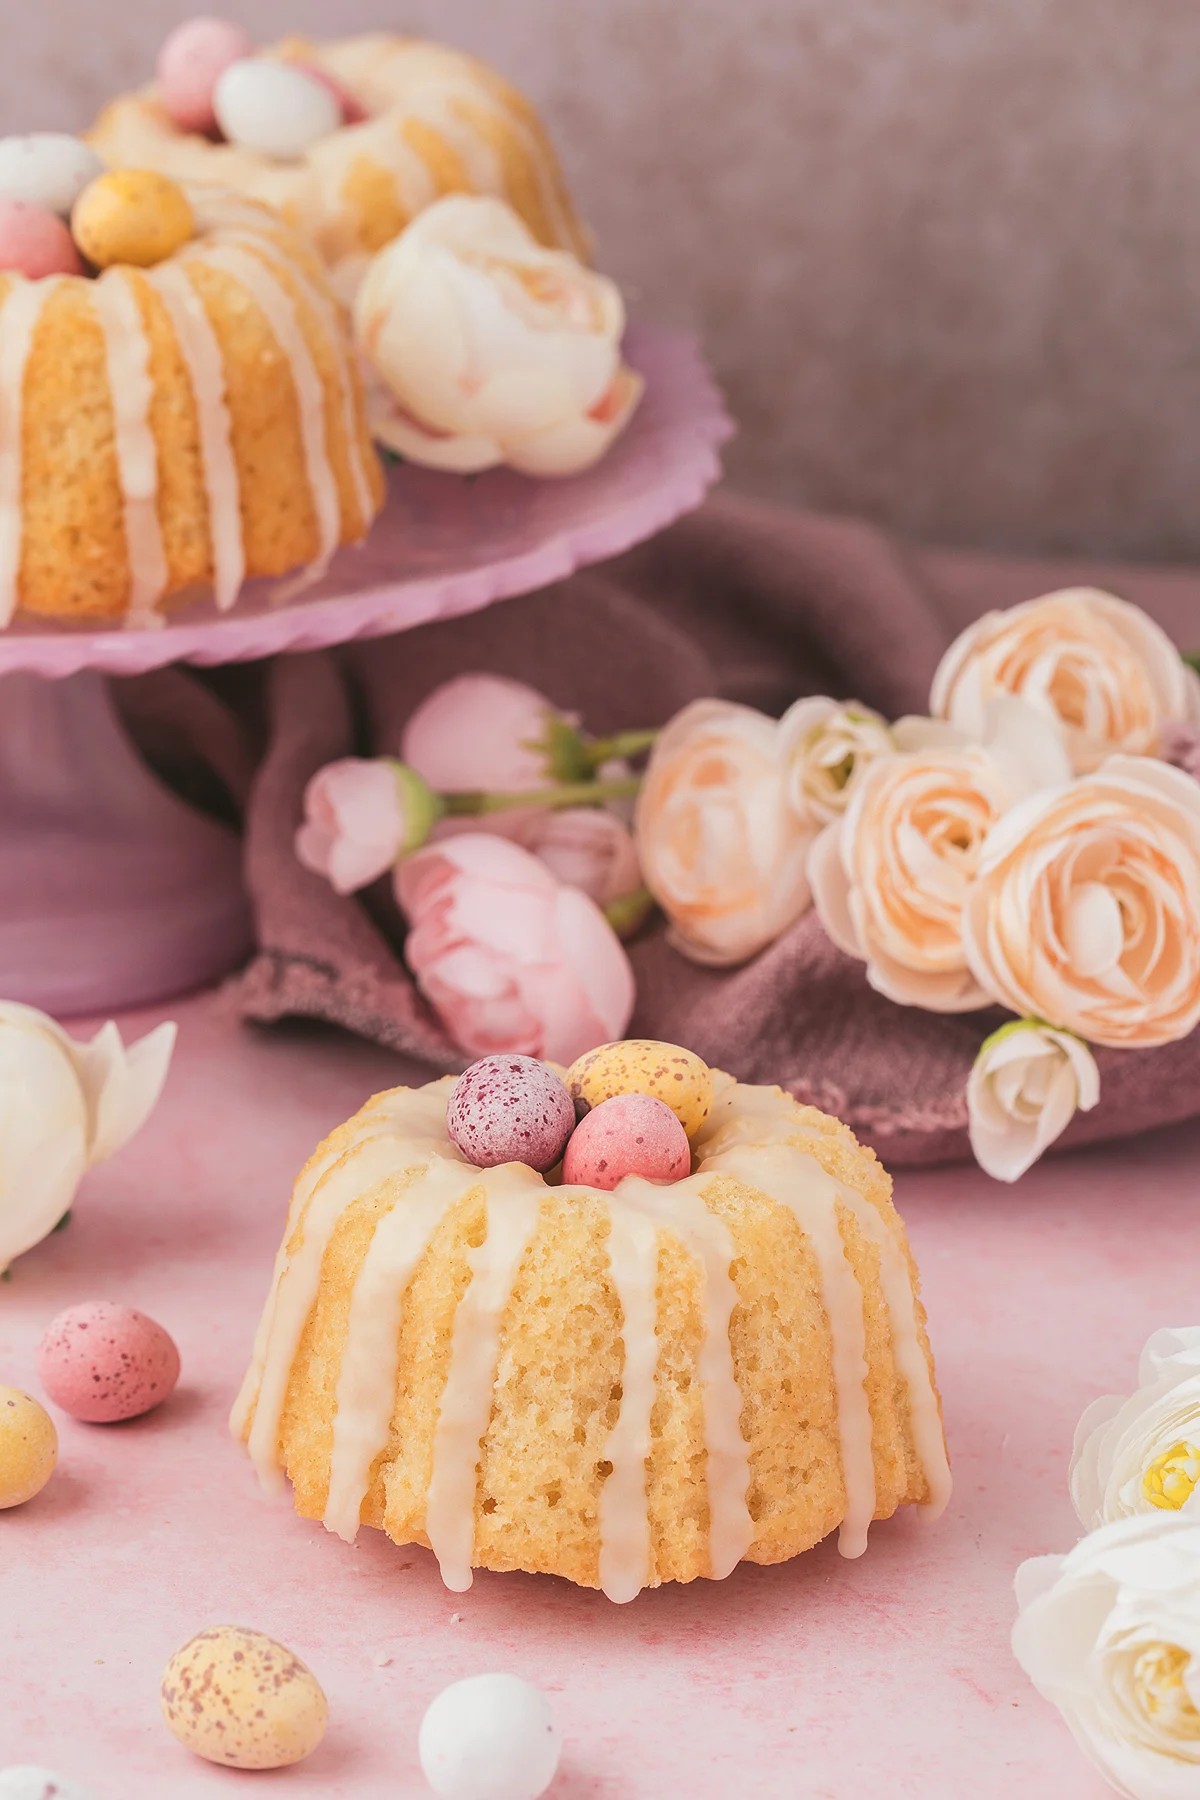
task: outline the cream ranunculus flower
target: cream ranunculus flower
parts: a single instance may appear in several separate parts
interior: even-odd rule
[[[1187,1509],[1200,1516],[1200,1348],[1200,1327],[1161,1329],[1148,1340],[1140,1359],[1137,1390],[1130,1396],[1107,1396],[1094,1402],[1084,1413],[1077,1428],[1070,1476],[1072,1499],[1083,1525],[1089,1529],[1133,1514]]]
[[[1076,1036],[1055,1029],[1036,1019],[1024,1019],[1007,1023],[983,1042],[967,1084],[970,1145],[980,1166],[997,1180],[1012,1182],[1018,1179],[1064,1131],[1077,1111],[1090,1111],[1099,1100],[1099,1074],[1091,1049]]]
[[[804,868],[814,829],[789,804],[779,723],[748,707],[715,700],[699,700],[684,708],[659,735],[650,758],[635,814],[635,833],[645,882],[670,921],[672,942],[694,961],[722,967],[745,960],[768,945],[808,908],[811,893]]]
[[[824,826],[845,812],[859,779],[869,764],[896,748],[886,721],[877,713],[856,701],[840,703],[823,696],[812,696],[796,702],[781,719],[782,752],[787,769],[790,799],[798,815]]]
[[[1075,771],[1090,771],[1114,751],[1153,756],[1160,753],[1163,726],[1170,720],[1200,721],[1200,681],[1163,630],[1138,607],[1099,590],[1080,588],[1059,591],[981,618],[958,637],[944,656],[932,682],[931,711],[978,736],[989,700],[1000,694],[1015,695],[1062,722]]]
[[[987,1005],[989,996],[968,967],[962,943],[962,920],[987,835],[1009,807],[1042,782],[1066,779],[1069,769],[1058,729],[1018,701],[1006,701],[989,708],[986,742],[973,745],[940,721],[901,720],[893,731],[901,751],[873,762],[863,772],[846,813],[817,838],[808,865],[814,901],[823,925],[837,945],[866,964],[870,985],[897,1002],[945,1012],[969,1011]]]
[[[1094,1043],[1140,1048],[1184,1038],[1200,1020],[1200,782],[1151,758],[1114,757],[1092,774],[1021,802],[993,828],[983,848],[963,920],[966,960],[980,989],[1013,1012],[1041,1017]]]
[[[1159,1512],[1121,1520],[1092,1533],[1065,1557],[1040,1557],[1022,1564],[1016,1579],[1019,1614],[1012,1637],[1015,1657],[1038,1691],[1059,1708],[1083,1751],[1125,1800],[1195,1800],[1200,1791],[1200,1519],[1190,1514]]]
[[[496,198],[451,194],[425,210],[370,262],[353,307],[357,342],[375,379],[370,403],[372,428],[382,443],[420,464],[463,473],[505,464],[535,476],[570,475],[597,462],[628,421],[642,392],[642,380],[620,359],[625,311],[618,287],[569,254],[540,246],[515,212]]]
[[[115,1024],[109,1022],[87,1045],[75,1041],[45,1013],[21,1004],[0,1001],[0,1271],[48,1235],[70,1209],[85,1171],[109,1157],[139,1130],[158,1099],[168,1068],[177,1028],[165,1023],[128,1048],[124,1045]]]

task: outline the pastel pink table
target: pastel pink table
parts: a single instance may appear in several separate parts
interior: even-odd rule
[[[1073,1423],[1093,1394],[1129,1383],[1142,1340],[1158,1325],[1197,1322],[1199,1129],[1051,1162],[1011,1193],[967,1169],[903,1176],[897,1192],[923,1270],[958,1490],[947,1517],[933,1530],[908,1517],[875,1528],[866,1559],[844,1564],[831,1543],[781,1569],[742,1568],[728,1582],[657,1591],[622,1609],[550,1579],[481,1575],[466,1596],[445,1593],[427,1552],[398,1550],[370,1531],[351,1549],[262,1495],[224,1422],[249,1346],[292,1175],[317,1138],[372,1090],[405,1077],[397,1059],[330,1034],[249,1034],[208,994],[176,1006],[181,1044],[163,1104],[139,1140],[89,1181],[69,1228],[22,1262],[0,1292],[0,1381],[32,1386],[34,1342],[54,1311],[83,1297],[110,1296],[142,1306],[172,1328],[183,1354],[184,1384],[167,1409],[123,1428],[89,1428],[61,1418],[61,1470],[37,1501],[0,1517],[0,1764],[38,1760],[87,1782],[97,1800],[180,1800],[267,1792],[289,1800],[419,1800],[416,1730],[424,1705],[443,1684],[474,1671],[512,1668],[550,1691],[568,1741],[554,1800],[1101,1800],[1108,1791],[1086,1768],[1057,1717],[1028,1687],[1008,1654],[1012,1572],[1022,1556],[1067,1546],[1075,1534],[1064,1479]],[[159,1723],[156,1692],[163,1663],[180,1642],[210,1622],[242,1622],[275,1634],[312,1664],[328,1692],[332,1723],[326,1742],[305,1767],[267,1777],[220,1772],[190,1759]]]

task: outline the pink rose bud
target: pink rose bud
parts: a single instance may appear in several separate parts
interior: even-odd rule
[[[553,768],[549,734],[560,716],[551,701],[528,685],[504,677],[474,672],[452,679],[434,690],[413,713],[402,736],[401,755],[437,792],[450,793],[483,790],[503,792],[542,788],[564,773]]]
[[[454,1041],[472,1057],[509,1051],[568,1064],[588,1048],[622,1037],[632,1011],[635,985],[627,956],[602,912],[588,896],[559,882],[542,862],[505,838],[471,832],[429,845],[401,863],[395,878],[397,898],[411,925],[404,954],[420,989]]]
[[[325,766],[310,781],[304,795],[305,820],[295,835],[296,856],[304,867],[325,877],[339,894],[349,894],[367,885],[391,868],[401,856],[425,842],[440,810],[436,794],[407,766],[389,759],[369,760],[346,758]]]
[[[611,812],[593,806],[534,812],[528,825],[518,833],[518,840],[552,870],[560,881],[589,895],[603,910],[641,888],[641,873],[635,843],[627,826]]]

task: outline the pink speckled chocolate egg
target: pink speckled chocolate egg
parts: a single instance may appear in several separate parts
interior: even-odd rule
[[[458,1078],[447,1105],[447,1130],[453,1142],[474,1165],[482,1168],[518,1161],[544,1173],[559,1161],[575,1123],[574,1107],[563,1081],[546,1065],[528,1056],[498,1053],[475,1062]]]
[[[624,1176],[635,1175],[660,1184],[680,1180],[690,1174],[691,1158],[688,1137],[677,1115],[662,1101],[649,1095],[630,1093],[608,1098],[586,1115],[574,1129],[563,1158],[563,1178],[565,1183],[612,1190]]]
[[[44,1333],[37,1350],[37,1374],[50,1400],[74,1417],[85,1422],[112,1423],[136,1417],[159,1405],[175,1388],[181,1364],[175,1343],[161,1325],[135,1309],[105,1300],[73,1306],[57,1316]]]
[[[57,275],[83,275],[84,264],[66,223],[46,207],[0,195],[0,270],[19,272],[32,280]]]
[[[165,39],[156,62],[161,101],[172,120],[183,131],[203,133],[213,131],[216,122],[213,107],[213,92],[218,78],[231,64],[251,56],[255,47],[247,32],[236,23],[211,16],[198,16],[182,23]]]

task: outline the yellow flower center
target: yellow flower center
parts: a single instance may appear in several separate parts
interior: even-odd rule
[[[1200,1715],[1184,1685],[1184,1676],[1191,1659],[1189,1653],[1176,1644],[1158,1643],[1149,1645],[1138,1655],[1133,1672],[1134,1693],[1145,1716],[1171,1735],[1190,1741],[1200,1741]]]
[[[1142,1496],[1152,1505],[1163,1510],[1180,1510],[1191,1498],[1200,1480],[1200,1447],[1182,1439],[1154,1460],[1145,1471],[1142,1483]]]

